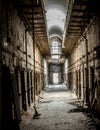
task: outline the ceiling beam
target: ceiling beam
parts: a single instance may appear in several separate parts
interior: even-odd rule
[[[77,19],[81,19],[84,20],[89,18],[86,17],[81,15],[81,16],[76,15],[72,15],[71,18]]]
[[[44,20],[43,16],[41,17],[34,17],[34,20]],[[32,14],[31,17],[27,16],[26,17],[27,19],[32,20]]]
[[[20,2],[18,3],[17,4],[18,8],[25,8],[23,9],[28,8],[33,8],[34,10],[41,9],[42,8],[40,4],[36,5],[38,4],[34,5],[31,3],[33,2],[31,2],[27,4],[26,4],[23,2],[24,3]]]
[[[33,15],[39,15],[39,14],[43,15],[42,12],[37,10],[38,11],[33,12]],[[25,15],[32,15],[32,12],[23,11]]]
[[[87,9],[83,9],[79,8],[81,9],[73,9],[73,12],[76,12],[81,13],[79,12],[85,13],[89,11]]]

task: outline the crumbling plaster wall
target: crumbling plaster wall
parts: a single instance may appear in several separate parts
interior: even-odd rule
[[[6,4],[5,1],[1,3],[1,0],[0,1],[0,122],[2,119],[2,114],[1,116],[2,110],[2,86],[3,88],[2,81],[2,66],[4,65],[8,67],[9,67],[11,74],[12,72],[14,76],[16,67],[18,70],[17,77],[18,81],[19,93],[18,91],[20,103],[20,109],[22,110],[23,103],[24,101],[27,110],[30,104],[30,103],[34,102],[34,80],[36,80],[36,78],[34,78],[34,70],[36,71],[38,70],[40,76],[39,76],[38,80],[40,83],[44,81],[43,74],[41,77],[41,74],[43,70],[42,66],[43,66],[42,60],[43,60],[42,54],[40,52],[37,46],[35,46],[35,68],[34,67],[34,51],[33,49],[34,45],[33,41],[33,37],[30,32],[27,31],[24,23],[20,17],[19,16],[18,10],[16,10],[16,7],[12,4],[14,3],[8,4]],[[22,100],[22,89],[21,85],[23,84],[22,81],[22,77],[24,81],[24,86],[23,91],[25,88],[25,91],[23,93],[25,97],[25,103],[24,100],[23,98]],[[43,86],[39,85],[39,90],[41,90]],[[2,129],[2,127],[0,124],[0,129]],[[5,83],[6,81],[6,76],[5,78]],[[38,68],[37,70],[34,69]],[[35,42],[37,42],[36,40]],[[23,75],[22,73],[23,71]],[[40,80],[42,81],[39,81]]]
[[[25,45],[27,41],[27,54],[28,58],[28,59],[27,63],[31,65],[31,69],[32,69],[33,61],[33,43],[31,35],[27,32],[26,34],[27,40],[26,42],[25,35],[25,31],[26,31],[23,21],[19,18],[18,13],[15,8],[14,9],[12,5],[8,6],[9,7],[3,6],[2,9],[2,13],[1,17],[2,21],[0,33],[1,35],[1,43],[3,48],[3,52],[4,50],[2,57],[3,55],[3,63],[7,65],[8,66],[14,65],[15,66],[19,66],[23,68],[26,68],[26,62],[25,64],[26,60],[26,45]],[[10,41],[9,42],[6,46],[7,37],[8,37]],[[30,67],[28,64],[28,68]]]
[[[91,25],[88,25],[89,28],[86,28],[86,35],[85,39],[83,36],[80,37],[75,45],[75,49],[74,50],[71,54],[68,59],[69,62],[68,63],[67,73],[69,78],[68,83],[69,85],[76,94],[78,94],[77,97],[85,101],[84,92],[86,96],[87,91],[85,91],[85,87],[88,87],[89,89],[87,96],[88,94],[89,99],[88,104],[89,102],[92,106],[92,102],[89,100],[92,98],[90,93],[93,93],[93,89],[90,82],[91,82],[91,68],[93,68],[94,72],[94,78],[93,76],[94,81],[95,93],[94,99],[95,97],[97,101],[96,110],[100,112],[100,93],[100,74],[96,71],[99,71],[100,67],[100,53],[99,55],[100,47],[100,18],[99,16],[94,19],[91,20]],[[84,73],[86,68],[88,71],[88,75]],[[86,76],[88,77],[87,81],[86,80]],[[87,45],[87,50],[86,47],[86,43]],[[86,81],[87,82],[89,83],[87,85]],[[79,89],[81,90],[76,90]]]

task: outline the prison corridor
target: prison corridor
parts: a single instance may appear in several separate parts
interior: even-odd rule
[[[30,108],[28,112],[23,115],[23,117],[21,125],[21,130],[96,130],[96,128],[92,121],[90,117],[86,116],[80,109],[80,103],[77,98],[75,94],[68,90],[68,88],[64,85],[49,85],[46,91],[41,95],[39,103],[37,103],[37,109],[38,115],[34,116],[33,111],[34,111],[33,107]]]
[[[100,7],[99,0],[0,0],[0,130],[100,130]]]

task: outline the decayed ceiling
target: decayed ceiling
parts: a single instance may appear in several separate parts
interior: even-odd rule
[[[41,0],[15,0],[16,2],[17,8],[20,16],[24,22],[27,28],[27,30],[31,32],[32,33],[34,31],[35,40],[33,41],[36,41],[37,45],[39,48],[42,54],[45,56],[50,54],[50,51],[48,43],[47,30],[45,16],[45,12],[43,2],[42,4]]]
[[[74,49],[76,47],[74,47],[78,38],[87,26],[94,15],[95,12],[96,14],[96,7],[95,0],[55,0],[15,0],[16,2],[16,6],[19,12],[20,17],[22,18],[27,28],[30,32],[32,32],[34,28],[34,33],[37,39],[37,44],[39,47],[42,54],[46,57],[50,56],[50,46],[49,41],[52,34],[52,36],[55,34],[59,35],[60,38],[61,36],[62,43],[64,39],[64,47],[62,50],[62,56],[63,56],[67,57]],[[56,22],[55,25],[51,28],[47,28],[47,23],[46,14],[49,9],[53,9],[51,8],[57,8],[60,10],[65,11],[66,13],[64,29],[60,32],[56,25]],[[46,2],[48,2],[48,5],[46,6]],[[54,3],[54,7],[53,5]],[[45,5],[46,7],[44,7]],[[60,5],[61,4],[63,5]],[[58,4],[58,7],[57,6]],[[66,8],[66,11],[65,10]],[[60,17],[59,18],[60,20]]]
[[[68,17],[71,17],[69,18],[67,18],[66,21],[67,28],[66,29],[65,47],[63,50],[63,54],[67,56],[68,55],[73,51],[75,50],[76,44],[76,43],[78,39],[84,31],[86,27],[88,27],[89,24],[91,19],[95,16],[96,16],[97,11],[98,13],[97,1],[93,0],[75,0],[74,5],[73,3],[72,7],[70,6],[69,8],[72,8],[72,12],[69,11],[67,14]]]

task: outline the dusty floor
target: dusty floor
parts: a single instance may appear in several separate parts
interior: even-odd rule
[[[51,86],[49,84],[49,87],[46,92],[45,92],[41,98],[41,99],[38,105],[37,106],[37,110],[40,115],[33,119],[33,108],[30,108],[30,109],[23,117],[21,124],[21,130],[96,130],[96,128],[94,124],[91,120],[89,116],[88,118],[86,115],[79,111],[75,111],[77,107],[78,102],[77,98],[74,94],[67,90],[67,88],[63,85],[57,85]]]

